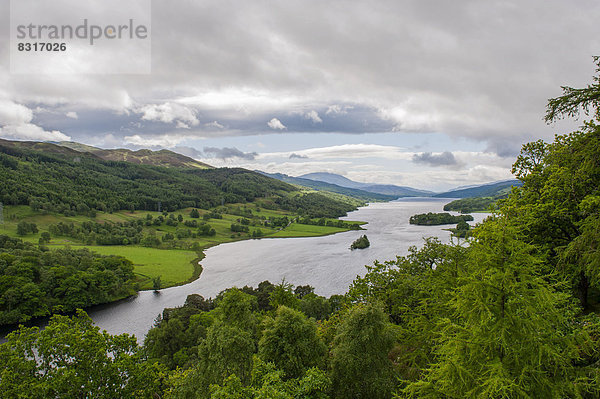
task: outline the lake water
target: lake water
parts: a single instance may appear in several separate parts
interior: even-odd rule
[[[241,287],[245,285],[256,286],[265,279],[277,284],[284,279],[294,285],[308,284],[314,287],[317,294],[327,296],[344,293],[357,275],[362,275],[366,272],[365,265],[371,264],[376,260],[382,261],[393,259],[398,255],[405,255],[411,245],[421,246],[425,237],[437,236],[444,242],[450,242],[450,233],[442,229],[455,226],[415,226],[408,223],[409,217],[416,213],[440,212],[451,199],[411,198],[385,203],[375,203],[351,213],[342,219],[369,222],[364,227],[367,231],[351,231],[323,237],[305,238],[279,238],[242,241],[224,244],[208,249],[202,263],[203,271],[199,279],[186,285],[161,290],[159,294],[149,291],[140,292],[138,296],[113,304],[97,307],[88,311],[96,325],[112,334],[130,333],[136,335],[141,342],[163,308],[182,306],[188,294],[200,294],[206,298],[215,296],[224,289],[235,286]],[[349,245],[362,234],[367,234],[371,244],[368,249],[349,251]],[[484,219],[488,214],[473,214],[476,223]]]

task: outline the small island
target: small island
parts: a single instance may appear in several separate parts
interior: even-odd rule
[[[410,217],[409,222],[410,224],[421,225],[427,225],[431,226],[436,225],[452,224],[456,224],[462,221],[466,222],[475,220],[471,215],[460,215],[454,216],[448,213],[434,213],[430,212],[425,214],[417,214]]]
[[[370,246],[370,243],[366,235],[363,235],[352,243],[350,247],[351,250],[358,249],[362,249],[366,248]]]

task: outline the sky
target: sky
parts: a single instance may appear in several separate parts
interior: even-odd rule
[[[583,120],[563,121],[548,126],[543,119],[547,99],[561,95],[560,86],[582,87],[589,83],[596,70],[592,57],[600,54],[600,3],[596,0],[455,0],[329,1],[295,0],[267,1],[189,0],[151,1],[150,13],[151,63],[143,73],[81,73],[76,67],[62,72],[16,73],[11,68],[12,33],[9,0],[0,0],[0,137],[11,140],[74,141],[105,148],[168,148],[216,166],[236,166],[296,176],[313,172],[335,172],[357,181],[401,185],[438,191],[464,185],[511,179],[510,168],[523,144],[540,138],[551,142],[554,136],[575,130]],[[32,3],[26,16],[34,22],[58,16],[76,21],[81,15],[56,0],[42,3],[57,6],[43,9]],[[135,50],[116,61],[98,48],[90,46],[85,59],[74,60],[87,65],[128,65],[140,59]],[[111,15],[102,1],[91,2],[90,20],[96,15]],[[119,2],[119,15],[136,14],[135,1]]]

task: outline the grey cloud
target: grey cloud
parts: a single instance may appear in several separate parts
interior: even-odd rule
[[[430,152],[425,152],[418,154],[413,155],[412,161],[416,163],[426,164],[432,166],[454,166],[458,165],[457,160],[451,152],[445,151],[438,155],[436,155]]]
[[[387,118],[367,117],[365,131],[388,131],[396,125],[403,132],[425,126],[430,130],[478,140],[551,138],[556,132],[542,122],[546,99],[560,94],[560,84],[579,86],[587,84],[593,72],[590,49],[598,49],[597,22],[600,18],[600,2],[586,0],[578,7],[561,0],[482,2],[467,0],[436,2],[382,0],[375,5],[362,2],[291,0],[267,5],[263,2],[153,2],[152,47],[152,75],[94,75],[28,76],[10,75],[5,65],[0,67],[0,87],[11,100],[24,104],[33,102],[72,109],[77,105],[78,120],[71,120],[72,126],[85,126],[92,136],[94,119],[88,120],[84,109],[119,111],[105,114],[118,121],[132,111],[149,104],[175,102],[182,97],[222,91],[224,87],[240,88],[261,98],[282,99],[289,95],[293,100],[273,109],[247,109],[238,103],[225,104],[222,110],[198,109],[199,126],[215,120],[227,128],[210,134],[244,134],[268,131],[266,115],[281,115],[299,109],[317,111],[324,124],[315,124],[299,116],[296,121],[286,118],[284,122],[288,132],[317,130],[355,132],[361,126],[348,119],[332,126],[333,117],[341,118],[344,109],[334,106],[347,103],[382,112]],[[141,134],[165,134],[165,126],[148,123]],[[7,27],[0,51],[7,58]],[[75,129],[59,128],[77,140]],[[9,13],[1,13],[8,27]],[[41,125],[47,131],[55,126]]]
[[[306,159],[310,158],[308,156],[294,153],[292,153],[291,155],[290,153],[289,159]]]
[[[195,149],[195,148],[184,146],[178,146],[170,148],[170,150],[195,159],[202,158],[203,154],[202,152]]]
[[[218,148],[214,147],[204,147],[204,153],[215,158],[226,159],[235,158],[239,158],[249,160],[254,160],[258,154],[255,152],[250,152],[246,153],[239,150],[237,148],[231,147]]]
[[[510,140],[503,140],[493,139],[488,142],[485,152],[494,153],[501,157],[506,158],[516,158],[520,151],[521,147],[521,142],[525,142],[528,140],[518,140],[514,141]]]

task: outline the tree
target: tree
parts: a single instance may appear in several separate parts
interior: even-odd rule
[[[299,308],[300,301],[294,293],[294,288],[292,284],[288,283],[283,278],[282,282],[274,286],[272,290],[269,294],[270,298],[269,302],[272,308],[276,309],[280,306],[284,306],[295,309]]]
[[[193,218],[199,218],[199,214],[198,210],[194,208],[190,212],[190,217]]]
[[[51,236],[49,232],[42,232],[39,239],[39,243],[42,244],[46,244],[50,242],[51,238]]]
[[[266,320],[264,332],[259,342],[259,357],[268,362],[272,362],[285,373],[285,378],[297,378],[303,376],[307,369],[321,365],[324,359],[325,351],[325,345],[317,335],[316,324],[298,311],[281,305],[277,310],[275,319]]]
[[[375,399],[391,397],[391,393],[393,385],[393,373],[392,364],[388,357],[388,353],[392,347],[394,340],[387,317],[379,306],[372,305],[355,305],[338,328],[334,341],[331,364],[332,370],[334,397],[339,398]]]
[[[200,368],[205,380],[208,384],[204,386],[208,388],[209,384],[221,384],[225,379],[231,375],[235,375],[239,377],[243,383],[248,384],[250,381],[252,366],[252,357],[256,350],[256,345],[251,333],[233,325],[221,322],[215,322],[208,330],[206,339],[199,348]]]
[[[158,291],[162,288],[161,277],[160,275],[152,278],[153,285],[153,289],[154,291]]]
[[[461,398],[466,397],[489,398],[570,397],[574,385],[572,379],[573,361],[577,356],[572,330],[575,325],[567,295],[559,292],[538,274],[542,261],[536,253],[536,248],[522,241],[517,229],[504,218],[485,222],[478,230],[469,251],[465,270],[460,274],[458,286],[449,303],[454,312],[448,317],[438,319],[439,345],[436,350],[437,358],[423,380],[410,384],[402,393],[407,396],[418,398]]]
[[[105,332],[100,332],[98,327],[93,326],[92,320],[80,309],[72,318],[65,316],[53,316],[46,328],[40,331],[37,327],[29,328],[22,327],[7,336],[7,342],[0,346],[0,388],[3,397],[10,398],[30,397],[35,398],[76,398],[84,397],[105,398],[128,397],[151,398],[160,393],[159,367],[144,361],[134,337],[126,334],[113,336]]]
[[[548,100],[547,111],[545,117],[546,122],[551,123],[566,116],[571,117],[577,116],[581,109],[588,116],[590,108],[596,110],[596,119],[600,119],[600,59],[597,55],[593,59],[597,66],[596,71],[599,75],[593,77],[593,83],[584,88],[579,89],[566,86],[562,86],[563,94],[562,96]]]

